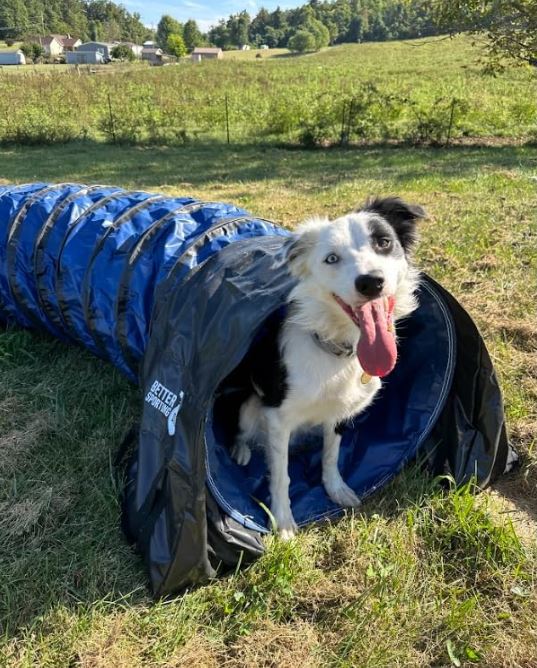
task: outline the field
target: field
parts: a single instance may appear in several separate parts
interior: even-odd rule
[[[252,566],[171,600],[152,604],[142,564],[123,540],[119,524],[118,490],[111,462],[120,439],[139,411],[141,396],[115,370],[81,350],[68,347],[47,337],[13,329],[0,333],[0,665],[10,668],[76,666],[83,668],[157,666],[338,666],[366,668],[465,666],[532,668],[537,665],[537,545],[535,539],[537,524],[537,333],[535,300],[537,295],[537,151],[530,145],[520,145],[514,131],[508,138],[446,148],[399,146],[362,146],[310,151],[241,139],[230,144],[199,139],[183,145],[112,145],[89,140],[50,146],[5,146],[0,149],[0,183],[39,180],[97,182],[233,202],[290,227],[311,213],[342,214],[373,193],[395,193],[425,206],[430,216],[422,225],[417,263],[456,295],[479,325],[495,363],[504,393],[511,440],[523,457],[520,468],[477,496],[470,489],[443,491],[438,482],[411,468],[367,503],[362,511],[335,524],[311,527],[287,545],[269,538],[266,555]],[[383,79],[397,85],[433,86],[434,61],[429,63],[430,81],[418,62],[407,62],[407,74],[387,56],[400,45],[368,45],[363,67],[370,74],[374,67],[373,49],[382,56]],[[527,72],[514,70],[511,79],[484,80],[482,102],[500,115],[510,96],[522,101],[521,82]],[[345,56],[344,48],[305,58],[308,62]],[[456,59],[445,41],[437,53],[439,64]],[[453,82],[459,75],[453,61],[444,78]],[[240,63],[228,63],[226,73],[241,73]],[[361,50],[349,46],[349,63]],[[273,59],[284,68],[294,59]],[[327,86],[335,85],[325,71]]]
[[[482,49],[468,38],[433,40],[340,46],[300,57],[280,52],[257,59],[254,52],[226,54],[224,60],[197,64],[187,61],[175,66],[149,69],[140,66],[100,68],[97,75],[89,73],[96,68],[57,70],[52,66],[44,73],[38,67],[20,68],[13,74],[24,76],[24,84],[5,67],[0,73],[0,142],[22,144],[59,143],[79,139],[138,144],[176,144],[226,138],[228,125],[231,142],[297,143],[307,146],[337,144],[341,141],[353,143],[394,142],[443,144],[454,139],[495,136],[521,141],[534,138],[537,124],[536,82],[530,67],[510,68],[495,77],[483,74]]]

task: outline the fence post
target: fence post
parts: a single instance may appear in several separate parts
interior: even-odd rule
[[[113,115],[112,108],[110,92],[108,92],[108,105],[109,109],[110,129],[114,144],[117,143],[116,137],[115,126],[115,120]]]
[[[446,148],[449,144],[451,139],[451,135],[454,117],[454,111],[457,100],[454,97],[452,100],[451,106],[449,123],[445,146]]]
[[[347,104],[346,100],[343,100],[342,115],[341,121],[340,142],[340,147],[348,143],[348,137],[345,131],[346,112]]]

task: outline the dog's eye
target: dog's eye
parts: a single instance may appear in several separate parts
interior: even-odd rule
[[[376,244],[379,248],[384,249],[388,249],[391,245],[391,239],[387,238],[377,238],[376,240]]]
[[[330,253],[325,259],[324,262],[327,264],[333,264],[337,263],[340,259],[338,255],[334,253]]]

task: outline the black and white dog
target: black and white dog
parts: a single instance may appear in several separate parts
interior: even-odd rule
[[[396,362],[395,321],[416,309],[417,271],[412,267],[410,254],[416,240],[415,223],[426,215],[421,207],[407,204],[398,198],[371,199],[363,208],[335,220],[315,218],[304,223],[286,246],[281,258],[299,281],[290,294],[287,315],[266,350],[258,351],[250,370],[251,394],[240,408],[238,435],[231,454],[238,463],[246,466],[251,456],[250,445],[261,442],[265,446],[270,478],[271,510],[281,536],[290,539],[297,529],[292,513],[289,496],[288,451],[291,433],[304,427],[322,425],[324,434],[322,462],[324,486],[331,500],[343,507],[358,507],[361,501],[342,478],[338,469],[338,459],[341,436],[337,425],[362,411],[372,402],[381,385],[380,378],[391,371]]]

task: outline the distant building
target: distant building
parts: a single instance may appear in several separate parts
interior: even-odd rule
[[[141,57],[143,61],[147,61],[152,65],[160,65],[164,64],[164,54],[161,48],[148,48],[144,47],[142,50]]]
[[[200,62],[207,59],[223,59],[223,52],[221,48],[197,47],[192,51],[191,57],[194,62]]]
[[[265,50],[269,49],[268,45],[264,44],[263,43],[260,47],[260,49]]]
[[[23,52],[19,50],[17,51],[4,51],[0,52],[0,66],[7,65],[26,65],[26,60]]]
[[[67,65],[68,64],[75,65],[88,65],[103,64],[105,60],[102,53],[99,51],[84,51],[76,50],[78,51],[68,52],[65,55]]]
[[[80,39],[68,36],[64,38],[63,37],[62,42],[64,52],[72,52],[76,50],[82,43]]]
[[[243,51],[247,51],[251,48],[249,44],[245,44],[241,46],[241,50]]]
[[[79,45],[76,52],[94,52],[101,53],[103,57],[104,62],[109,62],[111,59],[111,52],[115,45],[110,43],[91,41],[93,42],[87,42]]]
[[[53,58],[61,56],[64,52],[64,48],[61,40],[55,35],[49,35],[45,36],[28,36],[25,41],[37,44],[42,47],[44,53],[47,58]]]
[[[45,36],[28,36],[25,41],[38,44],[43,48],[46,57],[51,58],[59,57],[65,52],[74,51],[81,43],[80,39],[71,37],[71,35],[51,34]]]
[[[143,43],[143,48],[157,48],[156,44],[154,41],[148,40]]]

